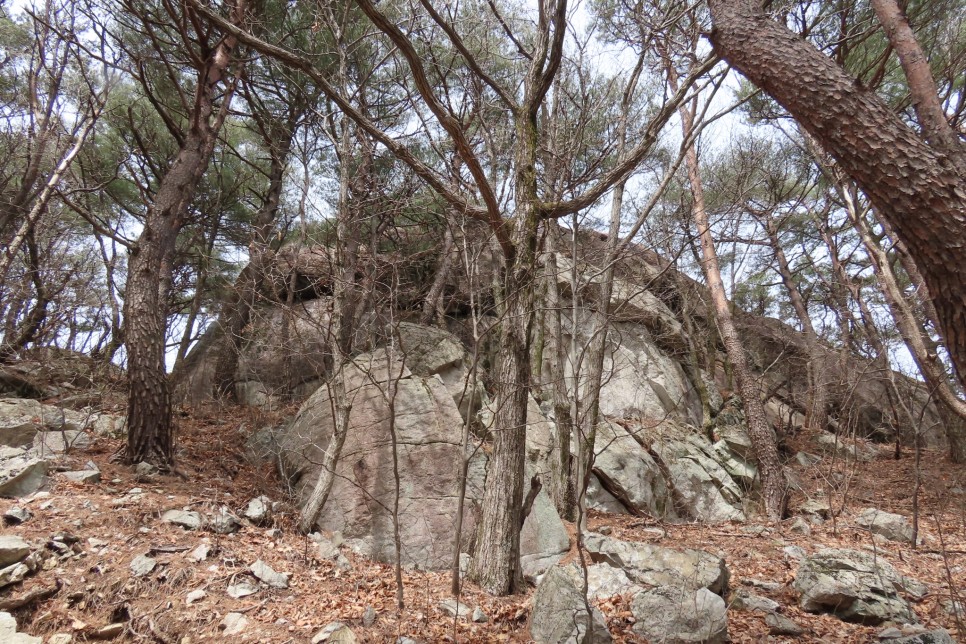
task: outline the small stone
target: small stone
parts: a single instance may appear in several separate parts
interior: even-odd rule
[[[197,530],[201,528],[202,524],[202,518],[199,512],[176,510],[170,510],[163,513],[161,518],[162,522],[178,525],[188,530]]]
[[[810,453],[800,451],[795,454],[795,459],[802,467],[808,467],[817,464],[822,460],[821,457]]]
[[[222,508],[220,512],[213,515],[207,520],[207,528],[218,534],[232,534],[238,531],[241,526],[239,519],[224,508]]]
[[[789,529],[793,534],[797,534],[805,536],[809,536],[811,533],[811,527],[805,519],[799,516],[794,519]]]
[[[30,572],[30,568],[23,563],[15,563],[0,570],[0,589],[23,581]]]
[[[63,633],[59,633],[51,636],[48,640],[48,644],[72,644],[73,639],[71,635]]]
[[[335,560],[341,555],[339,548],[330,540],[320,535],[315,534],[312,538],[315,543],[316,551],[316,555],[323,560]]]
[[[314,635],[311,641],[312,644],[320,644],[324,642],[331,644],[354,644],[357,640],[355,635],[350,628],[341,622],[332,622],[324,627]]]
[[[19,536],[7,535],[5,536],[0,536],[0,567],[5,567],[23,560],[30,554],[31,548],[29,544]]]
[[[17,525],[29,520],[32,516],[28,509],[20,506],[14,506],[5,511],[3,516],[3,520],[6,525]]]
[[[156,566],[156,561],[146,555],[140,555],[130,562],[130,568],[134,577],[142,577],[152,572]]]
[[[237,635],[243,632],[248,626],[248,620],[243,614],[233,612],[228,614],[222,619],[221,626],[224,630],[224,635],[229,636]]]
[[[87,539],[88,545],[92,548],[99,548],[107,546],[109,542],[93,537]]]
[[[776,591],[782,589],[782,584],[776,582],[772,582],[751,578],[744,578],[741,583],[744,585],[768,591]]]
[[[903,636],[902,631],[895,627],[890,626],[879,631],[876,635],[878,639],[883,640],[891,640],[899,638]]]
[[[250,567],[251,572],[261,581],[271,587],[282,589],[288,588],[290,574],[277,572],[260,559],[253,563]]]
[[[741,531],[746,534],[757,536],[762,536],[767,534],[770,532],[767,527],[760,525],[749,525],[741,528]]]
[[[101,473],[96,470],[82,470],[80,471],[73,471],[61,472],[60,476],[74,482],[84,484],[95,484],[100,482],[101,478]]]
[[[771,635],[781,635],[797,637],[804,634],[805,630],[800,626],[790,619],[776,613],[770,613],[765,616],[765,622],[769,629]]]
[[[802,514],[809,515],[814,515],[822,519],[826,519],[829,518],[831,511],[831,507],[827,500],[823,499],[812,499],[802,504],[799,508],[799,510]]]
[[[228,586],[227,591],[229,596],[235,599],[239,599],[254,594],[258,592],[258,587],[251,583],[243,581]]]
[[[186,595],[186,604],[190,606],[194,603],[203,599],[208,595],[203,589],[197,589],[190,592]]]
[[[187,556],[188,559],[199,563],[207,559],[210,551],[210,545],[203,543],[199,545],[191,552]]]
[[[776,611],[780,606],[778,603],[771,599],[750,593],[743,590],[737,590],[732,598],[731,607],[737,610],[754,611],[758,611],[767,613]]]
[[[259,496],[250,501],[244,513],[245,518],[257,525],[263,525],[267,523],[271,520],[272,508],[271,500],[266,496]]]
[[[783,551],[787,558],[793,560],[797,561],[805,558],[807,555],[804,549],[798,546],[794,545],[784,546]]]
[[[923,631],[910,635],[904,635],[901,637],[889,640],[889,644],[955,644],[948,631],[941,629],[930,631]],[[904,627],[903,631],[907,630]]]
[[[454,599],[447,599],[440,602],[439,607],[443,612],[453,617],[466,618],[472,614],[472,611],[469,606]]]
[[[159,470],[156,466],[150,463],[142,461],[135,466],[134,470],[135,476],[138,481],[145,481],[158,474]]]
[[[485,612],[479,607],[476,607],[473,612],[472,621],[478,623],[488,623],[489,619]]]
[[[92,639],[107,640],[114,639],[122,634],[126,627],[124,623],[114,623],[102,627],[96,630],[89,635]]]
[[[601,526],[597,531],[597,532],[606,536],[607,535],[611,535],[613,530],[611,526]]]
[[[377,618],[377,614],[375,610],[372,606],[367,606],[363,614],[362,619],[363,626],[367,628],[371,627],[375,622]]]

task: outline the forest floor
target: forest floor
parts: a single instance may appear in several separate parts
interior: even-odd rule
[[[101,438],[73,457],[82,463],[90,459],[102,470],[101,484],[75,484],[54,475],[49,491],[16,501],[0,499],[0,513],[18,504],[34,514],[29,521],[3,530],[37,543],[60,531],[77,536],[76,553],[0,593],[0,602],[59,585],[57,593],[13,611],[23,632],[47,638],[57,633],[71,634],[75,642],[112,634],[98,629],[113,624],[125,625],[115,641],[190,643],[212,639],[256,642],[308,642],[318,630],[333,621],[343,621],[362,642],[393,642],[403,636],[422,642],[527,642],[531,592],[503,598],[490,597],[466,582],[461,601],[486,613],[487,623],[453,618],[439,607],[449,596],[450,574],[403,571],[404,609],[397,610],[394,568],[364,560],[342,548],[352,568],[316,558],[312,542],[298,533],[285,487],[270,466],[254,467],[245,457],[245,441],[251,431],[277,421],[280,416],[227,406],[189,410],[179,420],[179,467],[182,475],[139,480],[131,469],[113,461],[121,441]],[[798,564],[782,550],[794,544],[809,554],[827,546],[871,550],[902,572],[927,584],[931,593],[914,606],[921,623],[930,628],[947,628],[954,637],[966,633],[942,607],[966,593],[966,473],[936,452],[923,452],[918,527],[923,543],[917,550],[905,544],[875,542],[868,531],[853,526],[853,517],[865,506],[912,516],[915,460],[908,449],[895,461],[892,447],[881,446],[878,459],[866,463],[822,462],[807,469],[795,464],[803,486],[791,506],[824,491],[838,517],[813,528],[809,537],[791,532],[792,519],[777,524],[753,518],[744,524],[672,525],[636,517],[593,514],[588,523],[593,531],[607,525],[619,539],[703,549],[724,557],[731,572],[730,589],[747,588],[751,579],[779,583],[778,590],[750,589],[781,603],[781,611],[808,631],[799,638],[770,637],[762,613],[729,609],[729,631],[733,642],[875,642],[880,629],[845,623],[833,617],[802,612],[791,584]],[[283,504],[270,526],[245,525],[233,535],[188,530],[160,521],[161,514],[171,508],[213,512],[224,505],[240,515],[250,499],[263,494]],[[288,590],[265,589],[235,600],[225,592],[228,585],[246,577],[249,565],[259,559],[292,576]],[[635,642],[628,596],[601,603],[616,641]],[[136,578],[129,567],[132,560],[147,553],[158,563],[153,573]],[[222,622],[227,613],[242,613],[247,623],[238,635],[224,636]],[[207,560],[196,562],[187,556],[202,542],[211,545]],[[814,452],[806,437],[797,437],[790,447]],[[376,621],[364,627],[363,615],[371,606]],[[204,596],[188,605],[187,594],[202,589]]]

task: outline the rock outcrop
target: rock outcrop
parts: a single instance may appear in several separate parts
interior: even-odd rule
[[[846,621],[875,625],[885,622],[918,623],[916,615],[903,593],[921,600],[927,590],[923,585],[898,573],[889,563],[868,553],[842,549],[825,549],[801,561],[793,586],[801,593],[800,606],[808,612],[828,612]]]

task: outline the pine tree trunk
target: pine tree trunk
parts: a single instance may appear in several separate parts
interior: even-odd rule
[[[165,345],[169,284],[178,235],[184,224],[188,208],[212,154],[218,131],[225,118],[234,87],[227,90],[219,113],[215,116],[214,99],[232,61],[235,38],[229,37],[221,40],[199,73],[190,128],[175,159],[161,181],[153,202],[148,208],[142,232],[133,248],[129,263],[124,306],[124,323],[128,360],[127,369],[129,389],[127,422],[128,438],[125,459],[128,463],[149,462],[168,470],[174,461],[171,397],[165,366]],[[247,5],[246,0],[237,0],[232,11],[233,22],[240,25],[244,19]]]
[[[796,34],[764,14],[758,0],[708,0],[714,28],[710,37],[717,51],[752,82],[772,96],[830,153],[867,195],[905,243],[928,285],[951,357],[961,382],[966,384],[966,263],[962,256],[966,243],[966,229],[961,218],[966,209],[966,172],[958,160],[962,158],[962,144],[954,151],[929,146],[873,93],[864,89],[838,65]]]

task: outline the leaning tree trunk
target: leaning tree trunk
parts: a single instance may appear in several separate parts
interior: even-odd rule
[[[129,393],[127,422],[128,438],[125,459],[128,463],[150,462],[164,469],[172,467],[174,457],[170,391],[165,366],[166,311],[171,268],[179,232],[185,223],[187,210],[212,154],[218,130],[226,115],[232,92],[225,96],[219,113],[215,115],[214,97],[226,75],[236,42],[232,36],[222,40],[199,73],[190,128],[175,159],[163,178],[153,201],[148,208],[142,232],[133,248],[129,262],[124,308]],[[238,0],[233,7],[232,18],[236,25],[243,22],[247,0]]]
[[[962,255],[966,244],[966,228],[962,218],[966,208],[966,173],[961,162],[963,145],[957,141],[954,149],[928,145],[872,92],[866,90],[834,62],[796,34],[764,14],[758,0],[708,0],[713,23],[711,38],[716,50],[739,71],[779,102],[838,162],[867,195],[905,243],[923,275],[933,299],[945,341],[961,382],[966,383],[966,266]]]
[[[687,147],[685,162],[694,203],[693,212],[699,235],[702,254],[701,265],[710,291],[716,323],[724,344],[743,403],[748,432],[755,454],[761,481],[765,511],[771,520],[780,520],[784,517],[787,501],[787,485],[783,468],[779,458],[776,437],[766,420],[758,386],[752,375],[745,351],[734,324],[725,291],[705,203],[697,152],[693,142]],[[679,108],[684,138],[688,137],[693,130],[694,113],[686,104]],[[669,61],[667,68],[671,90],[677,91],[677,75]]]

